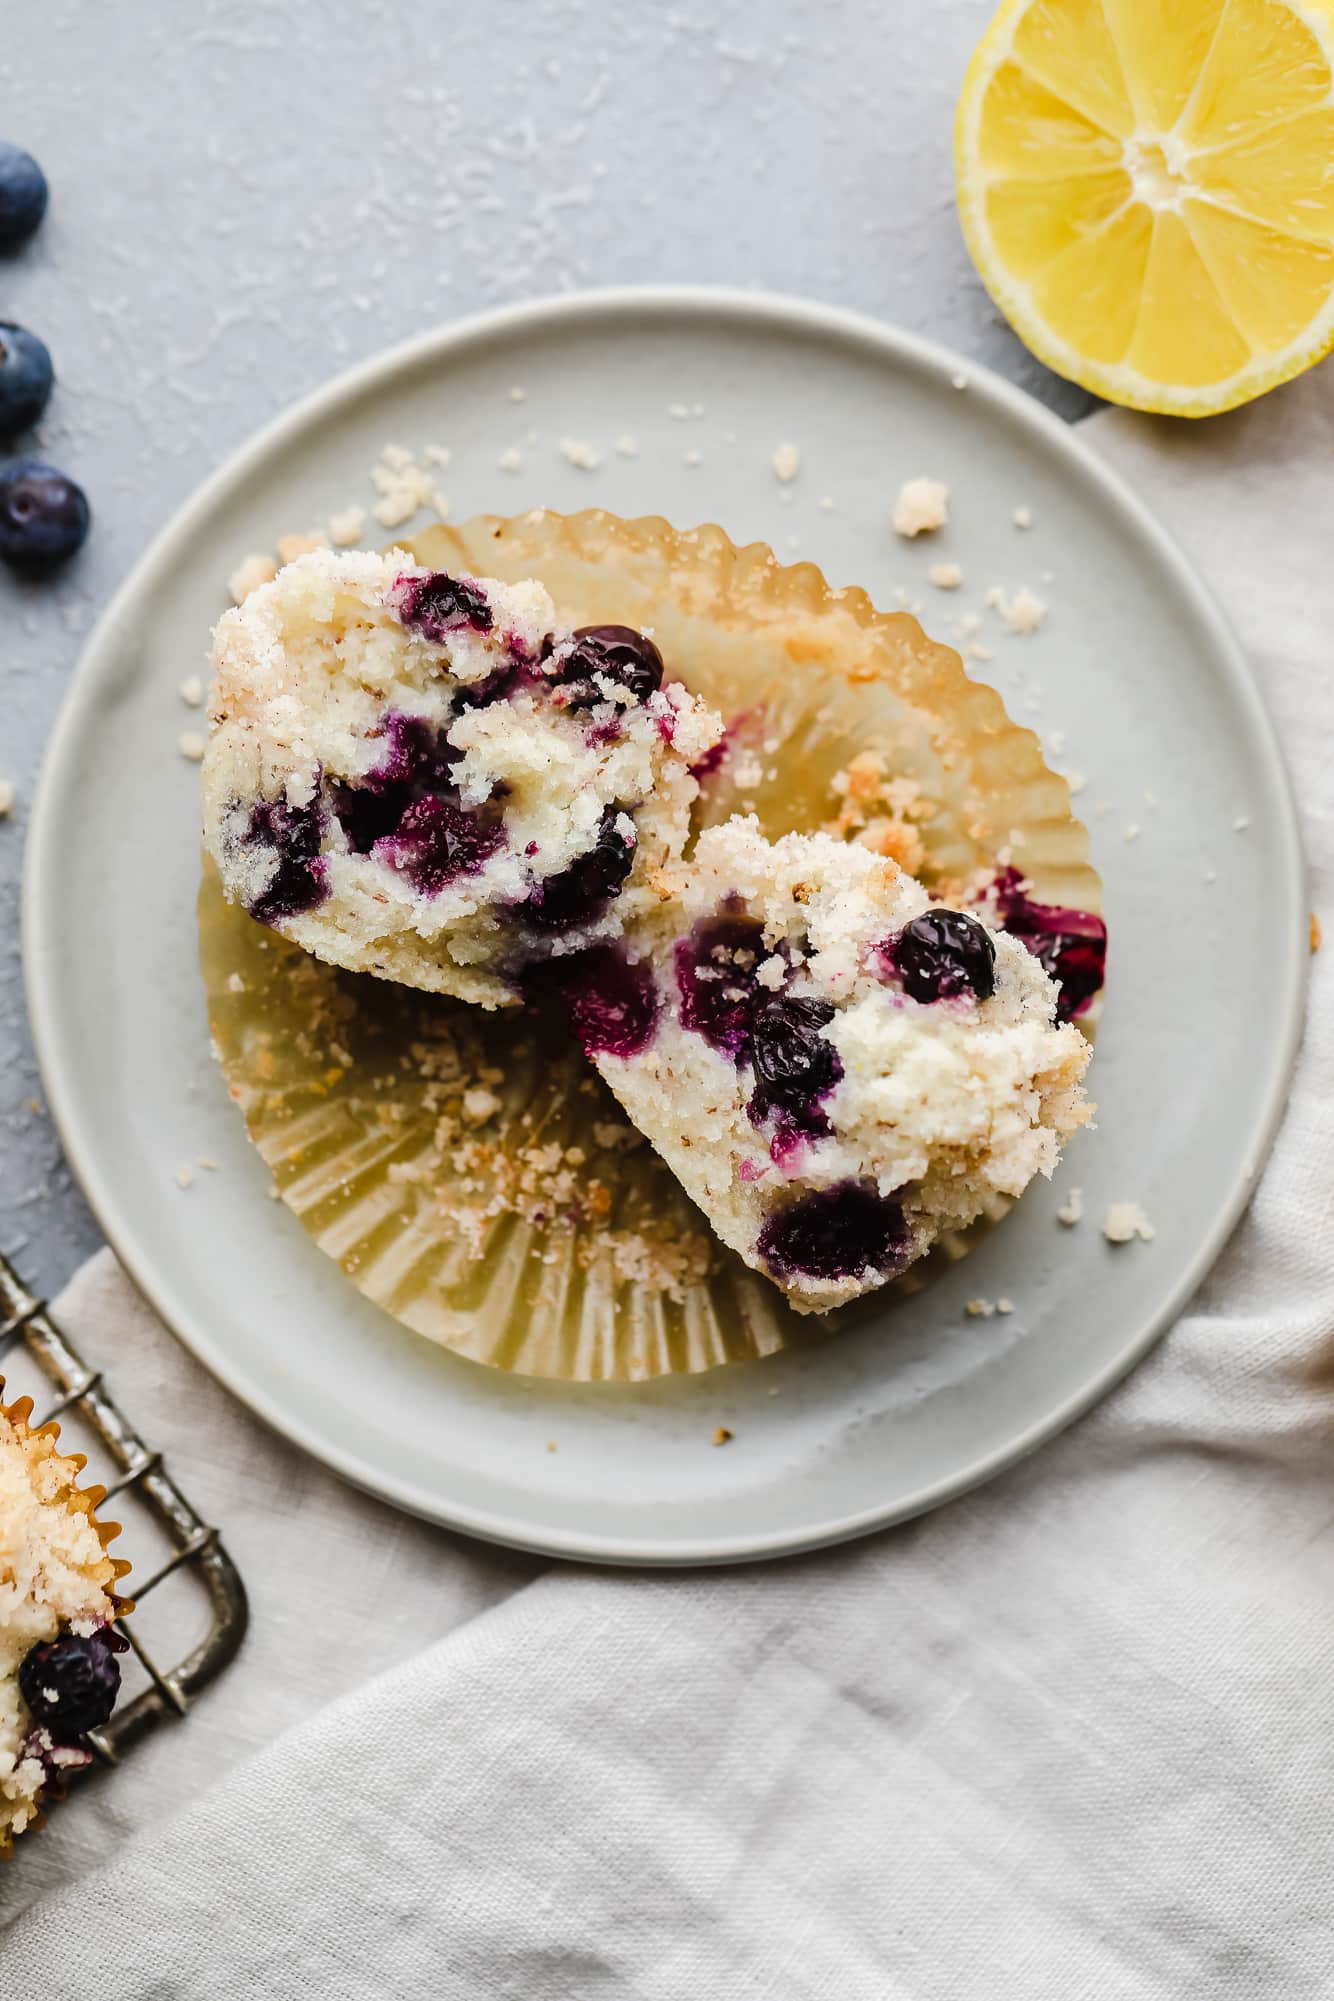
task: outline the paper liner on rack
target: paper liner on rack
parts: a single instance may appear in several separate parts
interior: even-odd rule
[[[545,1378],[629,1381],[703,1369],[820,1338],[820,1326],[790,1313],[778,1292],[724,1249],[554,1020],[509,1009],[495,1014],[326,967],[225,903],[209,869],[200,896],[201,950],[213,1033],[229,1088],[285,1202],[363,1293],[409,1327],[479,1362]],[[1047,768],[1033,733],[1012,724],[996,691],[970,680],[953,650],[929,640],[909,613],[878,613],[861,590],[831,590],[812,564],[781,566],[764,544],[738,548],[715,526],[680,533],[658,518],[626,521],[594,509],[568,518],[546,512],[434,528],[406,545],[432,568],[545,582],[564,621],[650,627],[673,675],[721,709],[729,725],[723,756],[702,778],[701,823],[752,809],[770,834],[827,827],[890,851],[935,889],[954,894],[1013,860],[1044,900],[1097,910],[1101,891],[1065,781]],[[926,1277],[917,1267],[899,1285],[915,1291]]]
[[[8,1421],[21,1441],[41,1441],[49,1458],[60,1465],[63,1477],[59,1494],[49,1504],[89,1518],[104,1552],[106,1576],[102,1581],[114,1619],[133,1611],[133,1602],[112,1588],[131,1571],[129,1561],[106,1555],[107,1545],[121,1533],[120,1523],[102,1521],[95,1511],[107,1492],[102,1485],[77,1486],[78,1477],[86,1466],[86,1456],[80,1453],[61,1454],[58,1449],[59,1425],[54,1420],[37,1428],[30,1423],[34,1405],[29,1395],[8,1404],[3,1401],[4,1377],[0,1375],[0,1418]],[[0,1828],[0,1861],[12,1856],[14,1838],[8,1829]],[[23,1830],[26,1837],[42,1824],[45,1817],[40,1808]],[[58,1788],[47,1785],[39,1798],[58,1797]]]

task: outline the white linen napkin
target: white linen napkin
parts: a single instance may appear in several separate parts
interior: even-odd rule
[[[986,1489],[901,1530],[807,1559],[731,1573],[642,1576],[539,1566],[433,1532],[354,1494],[262,1432],[159,1330],[107,1258],[82,1273],[61,1305],[79,1341],[110,1363],[122,1398],[198,1465],[202,1503],[221,1517],[257,1600],[248,1652],[194,1716],[60,1812],[12,1867],[28,1883],[75,1877],[0,1935],[3,1992],[44,1996],[476,2001],[482,1996],[810,2001],[1300,2001],[1334,1992],[1334,968],[1318,957],[1309,1030],[1292,1107],[1252,1208],[1191,1311],[1131,1380],[1079,1427]],[[1316,908],[1326,907],[1334,847],[1334,575],[1325,544],[1334,432],[1334,374],[1327,368],[1237,414],[1194,427],[1106,412],[1085,432],[1135,483],[1207,573],[1238,627],[1277,715],[1304,805]],[[228,1773],[163,1827],[159,1814],[224,1770]]]

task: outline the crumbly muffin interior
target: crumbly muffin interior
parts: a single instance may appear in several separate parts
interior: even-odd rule
[[[320,550],[299,558],[222,619],[215,634],[209,744],[204,766],[204,835],[230,896],[305,948],[337,964],[494,1006],[514,1002],[531,967],[619,934],[657,901],[656,874],[682,852],[697,784],[690,771],[720,737],[721,720],[665,674],[651,637],[620,627],[561,629],[543,585],[431,574],[400,556]]]
[[[1092,1115],[1080,1086],[1090,1047],[1075,1027],[1058,1019],[1059,988],[1032,949],[994,928],[994,910],[945,910],[891,860],[819,833],[766,841],[754,819],[737,818],[704,833],[676,882],[676,895],[637,937],[633,954],[607,954],[571,992],[575,1022],[593,1059],[631,1118],[663,1155],[723,1240],[780,1285],[798,1311],[825,1311],[887,1281],[948,1231],[973,1222],[994,1196],[1018,1196],[1036,1174],[1050,1175],[1063,1141]]]

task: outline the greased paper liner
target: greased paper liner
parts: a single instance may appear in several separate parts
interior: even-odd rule
[[[103,1486],[94,1483],[83,1489],[75,1484],[87,1462],[84,1453],[53,1454],[69,1468],[69,1480],[60,1502],[69,1512],[88,1516],[103,1549],[122,1532],[119,1523],[101,1521],[95,1511],[107,1492]],[[4,1377],[0,1374],[0,1418],[5,1418],[22,1437],[47,1438],[56,1446],[59,1438],[60,1425],[53,1420],[39,1428],[30,1423],[34,1406],[32,1396],[24,1396],[7,1405],[3,1399]],[[114,1619],[134,1610],[132,1600],[122,1596],[112,1587],[129,1573],[131,1566],[126,1559],[110,1558],[113,1576],[106,1592],[113,1608]],[[0,1861],[12,1857],[14,1836],[6,1829],[0,1829]],[[40,1806],[22,1832],[25,1839],[44,1823],[45,1816]],[[42,1798],[53,1796],[49,1785],[43,1792]]]
[[[724,1249],[557,1023],[510,1009],[493,1013],[326,967],[223,901],[215,873],[206,868],[198,914],[212,1031],[228,1086],[285,1202],[360,1291],[409,1327],[479,1362],[544,1378],[633,1381],[708,1368],[813,1339],[860,1308],[815,1324],[789,1312],[779,1292]],[[811,563],[782,566],[763,543],[739,548],[715,525],[681,533],[656,516],[629,521],[592,509],[571,517],[542,512],[433,528],[404,546],[430,567],[502,578],[540,577],[570,624],[617,622],[652,629],[673,676],[716,705],[730,724],[727,756],[702,782],[701,824],[753,809],[770,835],[848,822],[835,780],[860,753],[877,753],[895,781],[887,839],[907,843],[922,878],[947,895],[1013,858],[1044,900],[1096,911],[1102,894],[1065,781],[1045,765],[1036,736],[1011,722],[996,691],[968,678],[956,652],[927,638],[911,614],[878,612],[860,589],[832,590]],[[927,1276],[916,1266],[898,1285],[915,1291]],[[936,1255],[962,1255],[962,1238]]]

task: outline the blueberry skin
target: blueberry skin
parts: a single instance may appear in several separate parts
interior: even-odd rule
[[[9,142],[0,141],[0,250],[14,249],[26,241],[38,228],[46,211],[49,190],[44,174],[31,155]]]
[[[0,436],[11,437],[35,424],[45,409],[53,386],[54,372],[49,351],[39,338],[24,328],[12,323],[0,322]]]
[[[127,1640],[105,1626],[85,1637],[64,1627],[54,1641],[36,1643],[22,1661],[18,1674],[20,1690],[35,1720],[60,1738],[79,1737],[109,1720],[120,1688],[121,1674],[115,1655],[126,1650]]]
[[[91,515],[86,497],[80,487],[52,466],[29,461],[16,464],[0,472],[0,560],[29,573],[43,573],[63,563],[79,549],[88,534]]]

